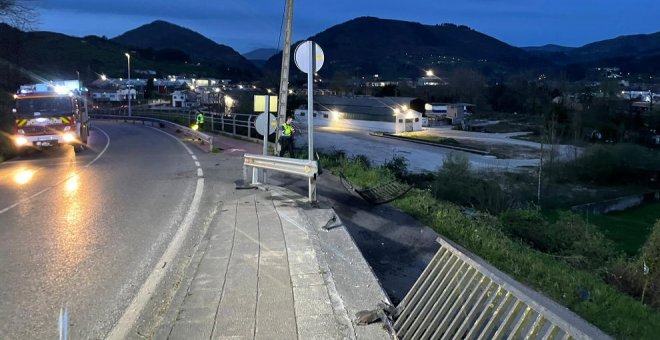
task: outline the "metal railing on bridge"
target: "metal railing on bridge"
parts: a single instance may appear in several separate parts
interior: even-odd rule
[[[195,109],[134,107],[132,110],[132,116],[148,117],[166,120],[184,126],[190,126],[196,122],[196,115],[201,111],[204,116],[204,130],[236,136],[244,137],[257,142],[262,142],[254,124],[258,115],[235,113],[227,114],[208,111],[202,111]],[[128,116],[128,111],[124,108],[116,108],[112,109],[99,109],[92,112],[92,115],[101,115]]]
[[[412,288],[397,307],[397,316],[393,327],[398,339],[598,339],[609,339],[610,337],[565,308],[545,297],[530,290],[477,257],[442,238],[438,238],[441,247]]]

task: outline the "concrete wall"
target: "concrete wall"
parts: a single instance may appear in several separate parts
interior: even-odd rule
[[[591,203],[572,207],[571,210],[598,215],[616,211],[620,211],[641,205],[642,203],[656,201],[660,199],[660,192],[651,192],[648,193],[623,197],[605,201]]]

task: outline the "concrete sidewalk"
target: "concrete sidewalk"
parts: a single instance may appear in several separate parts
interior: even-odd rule
[[[386,339],[388,335],[379,324],[360,326],[354,325],[354,315],[359,310],[375,308],[376,304],[387,299],[375,276],[337,217],[334,223],[340,227],[327,231],[321,228],[335,213],[330,209],[312,209],[304,197],[278,187],[265,187],[237,200],[225,204],[214,217],[205,240],[191,264],[190,279],[182,284],[163,324],[156,335],[157,339]]]

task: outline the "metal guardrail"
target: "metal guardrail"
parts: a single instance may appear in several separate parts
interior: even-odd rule
[[[235,113],[228,114],[201,110],[205,118],[205,124],[204,128],[210,131],[215,132],[244,137],[257,142],[261,141],[260,135],[258,134],[254,124],[258,115]],[[151,117],[171,121],[183,125],[188,125],[195,122],[196,114],[201,111],[191,109],[173,108],[169,107],[163,108],[133,107],[132,112],[132,116]],[[106,114],[124,116],[128,116],[127,110],[119,107],[114,109],[104,109],[98,110],[99,114]]]
[[[569,311],[546,298],[545,302],[526,293],[519,283],[477,258],[473,258],[443,238],[438,238],[441,247],[415,284],[397,307],[398,315],[394,327],[399,339],[590,339],[609,339],[610,337]],[[562,312],[555,312],[561,307]]]
[[[177,129],[184,132],[187,135],[193,138],[198,139],[205,143],[209,146],[209,152],[213,151],[213,137],[204,133],[182,125],[166,120],[157,118],[132,115],[132,116],[117,115],[99,114],[90,114],[90,117],[94,119],[99,119],[122,120],[128,122],[128,121],[145,123],[146,122],[151,122],[153,127],[153,123],[164,124],[173,126]]]
[[[309,182],[309,197],[310,202],[316,201],[316,179],[318,175],[318,165],[317,161],[270,156],[250,154],[244,154],[244,167],[243,176],[246,183],[248,182],[248,168],[252,168],[253,171],[251,184],[258,184],[258,178],[257,169],[276,171],[303,177],[308,178]]]

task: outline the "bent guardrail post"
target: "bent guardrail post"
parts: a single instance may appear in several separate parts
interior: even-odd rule
[[[258,176],[255,174],[257,169],[269,170],[281,172],[302,177],[307,178],[309,187],[308,195],[309,203],[316,202],[316,178],[318,175],[318,165],[317,161],[313,161],[300,159],[295,159],[272,156],[268,156],[251,154],[244,154],[244,164],[243,179],[248,184],[248,173],[247,168],[251,167],[253,170],[253,177],[250,184],[258,184]]]

